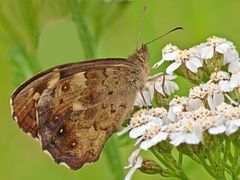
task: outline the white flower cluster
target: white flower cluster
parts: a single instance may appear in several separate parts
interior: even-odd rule
[[[170,143],[174,146],[178,146],[183,143],[190,144],[198,144],[204,141],[205,134],[215,135],[224,133],[228,136],[236,132],[240,126],[240,107],[237,101],[240,99],[240,60],[238,52],[233,44],[225,39],[213,36],[215,37],[208,38],[206,43],[203,43],[187,50],[181,50],[176,46],[169,44],[162,50],[163,56],[162,60],[155,64],[152,68],[156,68],[166,61],[170,61],[171,63],[166,70],[167,75],[160,74],[150,77],[145,90],[137,95],[135,105],[140,107],[152,105],[152,101],[154,97],[154,93],[157,92],[164,96],[168,96],[174,93],[180,87],[173,81],[177,76],[172,74],[176,69],[181,68],[186,70],[197,76],[201,68],[202,75],[206,69],[210,70],[205,77],[205,84],[202,78],[201,84],[195,86],[190,89],[188,97],[183,97],[175,96],[169,103],[168,110],[162,107],[147,109],[141,109],[133,115],[128,126],[121,131],[119,135],[129,131],[130,138],[136,139],[136,143],[139,147],[132,155],[129,159],[130,166],[132,167],[125,179],[130,179],[134,171],[141,166],[142,158],[139,154],[140,150],[147,150],[162,141],[166,141]],[[209,69],[210,66],[214,67],[217,63],[220,67],[213,69]],[[130,159],[135,159],[131,162]]]
[[[142,109],[135,113],[131,119],[129,126],[124,129],[119,135],[123,132],[129,131],[130,138],[136,139],[136,145],[140,143],[140,149],[146,150],[160,142],[169,138],[171,144],[177,146],[182,143],[195,144],[199,144],[203,139],[203,133],[207,132],[210,134],[220,134],[225,132],[227,136],[237,131],[240,126],[240,107],[238,106],[235,107],[231,105],[224,102],[217,104],[214,108],[210,109],[204,106],[203,99],[192,99],[188,97],[175,97],[170,103],[169,111],[163,108]]]
[[[232,42],[227,41],[226,39],[213,36],[213,37],[207,39],[207,42],[193,47],[188,50],[182,50],[178,48],[178,47],[171,44],[166,45],[162,50],[162,54],[163,58],[157,63],[152,68],[156,68],[160,66],[163,62],[168,61],[172,62],[165,71],[169,74],[172,74],[175,70],[181,67],[187,68],[190,72],[195,73],[197,73],[199,68],[203,67],[204,65],[208,63],[207,61],[211,60],[217,52],[218,53],[223,54],[223,65],[228,65],[228,71],[232,73],[239,71],[240,62],[239,61],[239,55],[235,47]]]

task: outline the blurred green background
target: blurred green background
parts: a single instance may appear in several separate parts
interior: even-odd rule
[[[150,45],[150,66],[161,58],[161,50],[163,46],[170,42],[182,48],[187,48],[204,41],[208,37],[214,35],[225,37],[239,46],[240,29],[239,18],[240,0],[234,0],[174,0],[170,1],[162,0],[140,0],[128,2],[91,0],[60,0],[56,1],[48,0],[0,0],[0,7],[0,122],[0,180],[57,179],[85,180],[92,179],[116,179],[121,176],[122,172],[127,173],[127,171],[121,171],[123,166],[128,164],[127,159],[133,149],[133,141],[126,145],[126,138],[119,138],[115,136],[105,151],[97,162],[76,171],[69,170],[54,163],[41,149],[38,142],[21,132],[10,116],[9,98],[12,91],[25,79],[40,70],[44,70],[53,66],[94,57],[127,57],[134,51],[137,40],[138,29],[143,7],[147,5],[147,11],[143,28],[142,37],[143,42],[148,41],[176,26],[183,26],[185,30],[174,33]],[[212,179],[201,167],[185,158],[184,167],[188,175],[193,179]],[[138,171],[132,179],[153,179],[166,179],[157,175],[146,175]],[[153,159],[149,151],[146,156]]]

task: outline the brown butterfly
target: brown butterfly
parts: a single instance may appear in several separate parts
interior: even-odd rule
[[[43,150],[50,153],[55,162],[64,164],[68,166],[72,169],[79,169],[86,163],[92,162],[97,160],[106,142],[111,135],[119,129],[124,121],[131,112],[137,92],[143,89],[147,80],[147,76],[148,72],[147,63],[149,55],[146,42],[131,56],[128,59],[114,58],[101,59],[84,62],[68,64],[57,66],[36,75],[31,78],[18,87],[13,93],[11,97],[11,103],[12,115],[18,125],[24,132],[29,134],[33,137],[40,140]],[[165,34],[165,35],[175,30],[180,28],[176,28]]]

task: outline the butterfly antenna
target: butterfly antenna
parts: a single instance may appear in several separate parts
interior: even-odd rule
[[[147,7],[145,5],[142,13],[142,15],[141,20],[139,26],[138,36],[137,40],[136,49],[138,49],[140,41],[141,41],[142,28],[143,26],[144,18],[146,11]]]
[[[183,30],[183,27],[177,27],[173,29],[164,34],[159,36],[152,40],[146,43],[146,45],[147,45],[155,41],[156,41],[161,38],[175,31],[179,30]]]

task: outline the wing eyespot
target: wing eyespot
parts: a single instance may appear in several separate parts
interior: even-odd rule
[[[69,83],[68,85],[67,83],[62,86],[62,91],[65,92],[69,91],[70,88]]]

